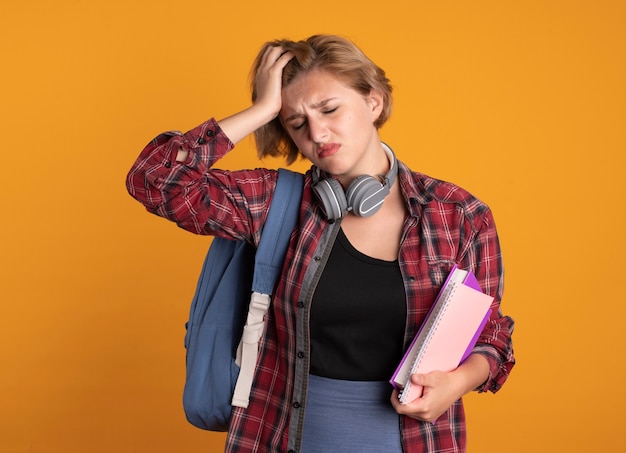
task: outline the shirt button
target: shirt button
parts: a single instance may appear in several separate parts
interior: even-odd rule
[[[297,305],[298,305],[298,308],[304,308],[304,302],[300,301],[299,301]]]
[[[293,406],[295,409],[299,409],[300,408],[300,404],[299,402],[295,402],[294,401]]]
[[[206,131],[206,135],[209,137],[213,137],[215,133],[214,132],[214,131],[210,129]]]
[[[314,260],[318,262],[321,261],[321,257],[320,256],[316,256],[315,255]]]
[[[166,168],[170,168],[171,166],[171,162],[167,161],[169,162],[167,162],[164,164]]]
[[[305,356],[304,352],[300,351],[297,353],[297,357],[300,358],[304,358]]]
[[[203,138],[199,138],[197,142],[198,144],[203,145],[206,143],[204,139]]]

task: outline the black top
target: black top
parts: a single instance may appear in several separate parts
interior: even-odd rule
[[[406,319],[406,297],[398,261],[386,261],[370,257],[353,248],[341,229],[313,297],[311,312],[311,374],[337,379],[364,381],[389,380],[401,359]]]

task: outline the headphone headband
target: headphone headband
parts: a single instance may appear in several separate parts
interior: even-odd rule
[[[398,171],[398,164],[394,153],[390,147],[386,143],[382,142],[381,143],[388,157],[390,164],[390,168],[386,175],[383,176],[384,180],[383,184],[387,189],[388,192],[393,185],[397,177]]]

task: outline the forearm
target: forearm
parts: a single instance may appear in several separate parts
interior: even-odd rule
[[[237,143],[260,127],[272,120],[277,115],[261,105],[254,105],[246,109],[228,117],[218,121],[218,125],[223,132],[229,139],[233,145]],[[176,157],[176,161],[183,162],[187,160],[190,151],[180,148]]]
[[[221,120],[218,123],[220,127],[233,143],[237,143],[250,134],[262,126],[270,122],[277,116],[278,112],[258,104],[256,104],[242,111]]]
[[[490,368],[488,360],[482,354],[471,354],[453,373],[457,381],[459,396],[460,397],[478,388],[488,379],[490,372]]]

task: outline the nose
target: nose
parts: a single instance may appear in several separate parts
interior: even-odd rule
[[[328,139],[328,129],[325,123],[322,119],[318,118],[310,118],[309,121],[309,128],[310,138],[313,142],[318,143],[325,143]]]

